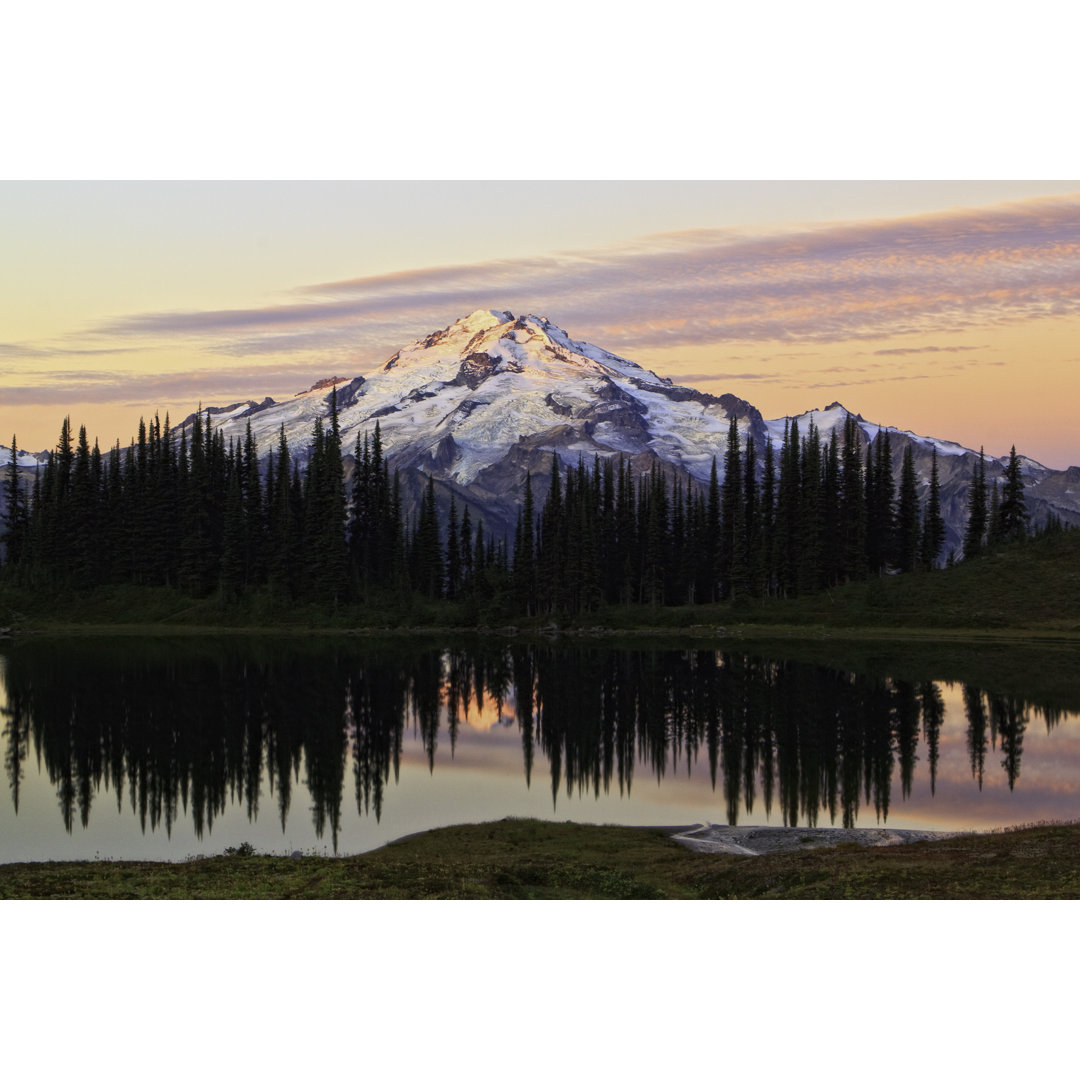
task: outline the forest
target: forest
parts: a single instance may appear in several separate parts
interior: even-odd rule
[[[787,425],[781,447],[741,445],[734,416],[730,422],[722,470],[714,458],[708,485],[668,474],[659,466],[635,476],[625,460],[612,457],[568,465],[552,454],[549,494],[538,507],[526,475],[514,537],[491,537],[451,491],[447,510],[440,513],[430,477],[416,513],[403,512],[402,477],[388,468],[378,425],[356,443],[351,484],[346,484],[335,394],[327,424],[316,418],[307,464],[291,453],[282,428],[277,447],[261,465],[249,424],[245,438],[228,443],[201,409],[178,433],[155,416],[123,450],[118,443],[105,452],[65,418],[56,447],[28,490],[19,480],[15,438],[6,472],[2,580],[25,587],[82,590],[108,583],[168,587],[199,598],[217,594],[225,604],[252,593],[343,608],[353,605],[392,606],[408,595],[463,604],[474,619],[583,613],[609,605],[688,605],[798,596],[888,573],[919,573],[941,568],[944,538],[935,450],[928,491],[921,501],[909,445],[895,479],[889,435],[884,431],[864,450],[855,420],[824,441],[815,426]],[[1013,448],[1002,486],[988,489],[982,453],[971,478],[963,560],[1030,534],[1020,462]]]

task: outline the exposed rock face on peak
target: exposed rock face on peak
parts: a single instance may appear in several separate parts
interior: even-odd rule
[[[317,381],[308,389],[311,391],[322,389],[327,389],[347,381],[343,376],[332,376]]]

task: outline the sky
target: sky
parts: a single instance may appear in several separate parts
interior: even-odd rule
[[[769,419],[839,402],[868,419],[1007,455],[1010,445],[1054,468],[1080,463],[1074,415],[1080,372],[1080,182],[507,180],[207,181],[5,181],[0,190],[0,443],[32,450],[51,448],[66,414],[105,446],[130,440],[141,416],[184,417],[197,406],[293,395],[329,374],[350,377],[378,366],[399,348],[481,307],[544,315],[575,337],[625,356],[676,382],[747,399]]]

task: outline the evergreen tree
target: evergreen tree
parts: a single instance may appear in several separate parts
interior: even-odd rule
[[[894,547],[894,482],[892,472],[891,438],[887,430],[880,428],[872,446],[874,460],[872,470],[870,466],[870,454],[868,450],[866,486],[867,555],[868,571],[873,574],[880,574],[887,566]]]
[[[72,476],[70,513],[67,527],[71,530],[70,542],[71,562],[67,569],[76,587],[86,587],[96,580],[95,556],[97,549],[96,524],[98,500],[98,493],[94,488],[90,458],[90,450],[85,426],[80,426]]]
[[[914,570],[918,559],[920,534],[920,526],[917,481],[913,461],[912,447],[909,442],[904,451],[894,531],[896,542],[894,563],[901,572],[910,572]]]
[[[412,545],[413,580],[416,588],[425,596],[432,599],[438,599],[443,595],[444,577],[444,567],[433,479],[430,475],[422,498]]]
[[[276,458],[270,465],[274,476],[271,491],[268,495],[269,536],[267,568],[267,579],[272,592],[282,597],[293,596],[297,585],[296,573],[299,551],[299,522],[295,512],[292,485],[292,462],[283,423],[279,430],[279,440]]]
[[[993,548],[1004,541],[1001,516],[1001,495],[998,482],[995,478],[993,481],[988,481],[990,495],[987,516],[987,524],[986,545]]]
[[[653,463],[643,497],[639,502],[639,509],[643,516],[643,559],[641,589],[641,602],[656,606],[664,602],[663,586],[668,555],[668,510],[665,478],[659,467]]]
[[[234,467],[231,471],[223,520],[223,548],[221,557],[219,586],[223,600],[230,601],[236,599],[243,592],[246,576],[246,536],[240,469]]]
[[[1006,468],[1004,490],[998,514],[999,531],[1003,540],[1009,542],[1022,539],[1027,535],[1030,517],[1026,504],[1020,461],[1013,446],[1010,452],[1009,462]]]
[[[446,554],[446,596],[448,600],[455,600],[459,597],[461,586],[462,565],[459,530],[454,492],[451,491],[447,527]]]
[[[757,457],[755,441],[749,433],[745,445],[743,489],[745,512],[745,537],[748,592],[753,595],[758,594],[765,572],[765,546],[763,542],[760,514],[760,500],[757,477]]]
[[[928,497],[925,511],[920,548],[920,562],[926,569],[934,569],[941,554],[945,538],[945,526],[941,510],[940,487],[936,448],[932,452],[931,472]]]
[[[705,572],[699,592],[704,602],[713,602],[719,599],[723,570],[722,561],[721,504],[716,458],[713,456],[712,462],[705,517],[705,546],[703,564]]]
[[[800,555],[801,525],[799,516],[801,499],[801,470],[800,439],[797,419],[786,425],[784,439],[781,449],[776,514],[776,574],[778,594],[782,596],[794,596],[797,590]]]
[[[984,451],[980,448],[979,459],[973,467],[972,479],[969,488],[968,511],[968,519],[963,542],[963,559],[969,560],[981,554],[986,531],[988,510]]]
[[[266,573],[267,517],[269,512],[264,506],[264,496],[260,474],[258,453],[249,418],[246,425],[240,477],[245,533],[245,554],[246,576],[245,585],[249,587],[265,579]]]
[[[553,452],[549,492],[547,500],[540,513],[538,546],[535,555],[536,574],[533,585],[540,610],[547,611],[563,609],[567,584],[567,522],[563,501],[558,454]],[[525,512],[523,530],[528,526],[529,513]],[[529,538],[523,536],[529,556]],[[531,482],[526,490],[531,497]]]
[[[761,542],[763,553],[763,591],[766,596],[774,595],[776,584],[775,497],[776,484],[775,457],[771,439],[767,439],[765,449],[760,506],[760,520]]]
[[[309,581],[317,596],[335,606],[346,599],[348,587],[348,561],[345,540],[346,505],[335,390],[329,395],[330,407],[329,430],[324,430],[321,417],[316,417],[313,430],[313,444],[304,491],[304,530]]]
[[[201,405],[194,415],[191,431],[190,455],[186,499],[183,515],[185,530],[181,545],[180,581],[182,587],[197,596],[205,595],[211,587],[211,568],[213,544],[212,509],[214,494],[211,484],[210,449],[208,445],[209,427],[209,415],[204,426]]]
[[[353,489],[351,502],[352,518],[349,539],[350,552],[361,584],[366,592],[375,578],[375,538],[376,524],[374,519],[373,492],[374,487],[371,451],[367,435],[358,433],[354,457]]]
[[[845,528],[842,517],[840,456],[838,432],[835,426],[831,431],[828,446],[823,456],[822,475],[822,584],[832,587],[843,580],[843,543]]]
[[[6,561],[8,565],[17,564],[21,559],[27,523],[27,511],[24,497],[19,480],[17,463],[18,453],[16,438],[13,434],[10,458],[4,483],[5,502],[4,531],[3,539],[5,543]]]
[[[800,472],[802,481],[799,502],[799,517],[801,537],[797,555],[797,582],[798,592],[805,595],[818,590],[822,584],[823,570],[824,508],[820,435],[816,426],[811,419],[807,435],[802,443]]]
[[[461,556],[461,590],[467,595],[474,595],[475,591],[474,568],[474,551],[473,532],[469,507],[466,503],[463,511],[459,543],[459,548]]]
[[[749,579],[746,539],[746,519],[743,489],[743,478],[737,419],[733,414],[729,419],[722,498],[721,580],[723,597],[744,599],[748,591]]]
[[[631,469],[620,456],[615,513],[617,546],[615,563],[619,571],[615,578],[617,591],[615,598],[616,602],[630,605],[636,598],[638,552],[640,547],[637,526],[636,499]],[[713,598],[711,592],[715,565],[710,563],[703,570],[705,580],[709,582],[709,599]],[[717,500],[717,515],[716,538],[719,538],[718,504]]]
[[[534,530],[535,511],[531,480],[531,473],[526,473],[522,510],[519,514],[513,554],[513,582],[516,606],[519,611],[528,614],[535,613],[536,597],[536,568]],[[492,560],[486,559],[489,564]]]

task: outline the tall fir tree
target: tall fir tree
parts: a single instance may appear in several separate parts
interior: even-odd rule
[[[861,431],[854,417],[849,414],[845,421],[842,461],[841,519],[843,527],[842,548],[842,576],[844,580],[860,580],[865,577],[867,565],[866,512],[867,505],[862,462]]]
[[[834,427],[831,432],[828,444],[823,452],[822,473],[822,583],[830,588],[843,580],[843,542],[844,526],[841,514],[841,473],[838,429]]]
[[[974,465],[969,489],[968,508],[968,517],[962,549],[964,559],[969,560],[977,557],[982,553],[987,529],[988,507],[988,497],[986,480],[984,451],[981,447],[978,460]]]
[[[760,498],[757,475],[757,449],[752,434],[748,434],[745,446],[744,463],[743,491],[745,510],[745,534],[748,594],[755,595],[759,593],[765,570],[765,546],[763,542],[760,509]]]
[[[1026,536],[1029,528],[1030,515],[1026,505],[1025,492],[1020,460],[1014,444],[1011,449],[1009,461],[1005,471],[1005,482],[998,514],[999,532],[1003,541],[1010,542],[1022,539]]]
[[[720,599],[720,584],[723,579],[721,513],[721,501],[716,458],[712,458],[705,517],[705,546],[703,562],[704,576],[699,590],[702,600],[710,603]]]
[[[894,545],[894,512],[895,490],[892,468],[891,437],[886,429],[880,428],[872,445],[874,467],[870,468],[870,453],[868,449],[866,486],[867,554],[868,571],[873,574],[881,574],[888,564]]]
[[[524,486],[523,501],[519,516],[514,546],[512,575],[516,607],[527,614],[535,613],[536,603],[535,509],[531,478],[527,471]]]
[[[920,563],[927,569],[934,569],[940,557],[945,538],[945,525],[941,509],[940,485],[936,446],[932,452],[931,471],[927,501],[923,521],[923,526],[920,545]]]
[[[425,596],[432,599],[443,597],[444,587],[444,565],[433,477],[429,474],[422,498],[412,542],[412,565],[414,586]]]
[[[10,458],[6,468],[4,483],[5,503],[4,529],[5,561],[11,565],[17,565],[21,560],[27,521],[26,503],[20,482],[18,471],[18,456],[17,439],[13,434]]]
[[[737,419],[733,413],[729,419],[722,491],[722,503],[721,576],[723,597],[733,599],[745,599],[749,586],[748,554],[746,544],[746,518],[743,485],[743,475]]]
[[[776,582],[775,505],[776,477],[775,456],[771,439],[767,439],[765,444],[761,496],[759,507],[761,546],[763,554],[763,567],[762,590],[764,595],[769,596],[774,594]]]
[[[911,443],[904,448],[894,530],[895,541],[894,564],[902,573],[914,571],[918,560],[920,535],[920,524],[918,490]]]
[[[461,588],[462,564],[459,528],[455,496],[451,491],[447,525],[446,554],[446,598],[452,601],[459,599]]]
[[[798,547],[797,564],[797,587],[800,594],[809,594],[821,587],[823,575],[824,533],[824,497],[822,479],[822,460],[820,434],[816,425],[811,420],[801,448],[801,464],[800,468],[802,483],[799,502],[799,513],[801,541]]]
[[[797,590],[801,535],[800,509],[801,499],[801,460],[798,420],[792,420],[790,424],[785,423],[784,441],[781,447],[776,512],[776,568],[777,588],[779,596],[794,596]]]

